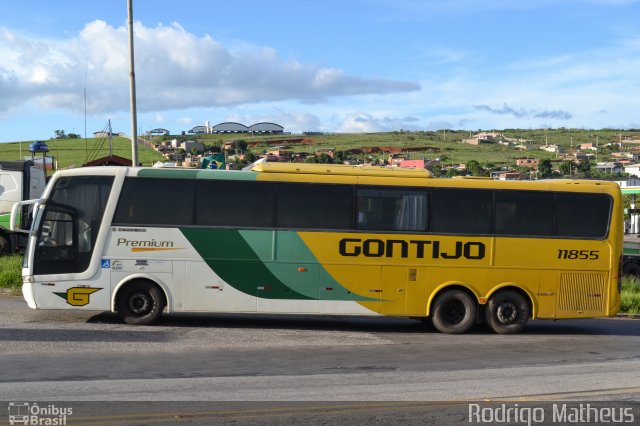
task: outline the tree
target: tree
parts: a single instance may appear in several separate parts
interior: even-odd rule
[[[236,151],[241,153],[245,151],[247,148],[247,142],[244,140],[237,140],[235,141],[234,142],[234,147]]]
[[[452,167],[448,169],[446,173],[446,177],[450,177],[459,176],[460,174],[458,170]]]
[[[578,166],[578,170],[583,173],[585,177],[589,177],[591,176],[590,163],[589,161],[581,161]]]
[[[544,159],[539,163],[538,170],[539,176],[542,178],[547,178],[551,176],[552,176],[553,172],[552,171],[551,160],[549,159]]]
[[[469,173],[473,176],[483,176],[485,175],[485,171],[478,161],[474,160],[471,160],[466,163],[466,168]]]
[[[570,176],[576,167],[572,161],[563,161],[559,166],[560,173],[564,176]]]
[[[56,136],[54,137],[57,139],[66,139],[66,135],[64,130],[55,130],[55,132],[54,132]]]
[[[333,164],[333,162],[334,162],[332,157],[326,153],[321,153],[317,158],[317,162],[320,163],[329,164]]]

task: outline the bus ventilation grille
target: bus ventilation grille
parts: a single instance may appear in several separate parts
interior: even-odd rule
[[[559,298],[558,301],[558,310],[563,311],[603,312],[605,308],[606,294],[605,290],[606,278],[606,274],[588,273],[566,273],[561,274]]]

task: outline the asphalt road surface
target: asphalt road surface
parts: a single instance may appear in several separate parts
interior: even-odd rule
[[[33,311],[18,297],[0,296],[0,401],[6,401],[7,411],[0,405],[0,422],[10,419],[2,414],[18,409],[16,403],[38,405],[49,418],[61,415],[62,406],[73,410],[65,419],[66,424],[363,424],[469,424],[472,407],[489,410],[507,404],[507,408],[544,407],[550,425],[552,405],[560,401],[599,404],[613,410],[609,405],[635,410],[634,422],[640,421],[640,320],[615,318],[609,319],[531,322],[521,334],[509,336],[494,335],[480,325],[470,335],[440,335],[432,327],[409,319],[387,318],[189,314],[166,315],[157,326],[124,326],[114,314],[76,311]]]

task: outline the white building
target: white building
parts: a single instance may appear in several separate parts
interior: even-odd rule
[[[204,151],[204,146],[202,143],[194,141],[185,141],[180,144],[180,148],[184,149],[186,153],[190,153],[194,148],[200,153]]]
[[[623,167],[618,163],[610,162],[599,162],[596,166],[596,170],[601,173],[607,173],[611,174],[620,173],[623,171]]]
[[[636,163],[636,164],[629,165],[624,167],[624,172],[627,173],[632,176],[640,177],[640,164]]]

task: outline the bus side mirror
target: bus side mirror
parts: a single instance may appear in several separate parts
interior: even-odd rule
[[[32,234],[32,230],[26,230],[21,228],[18,222],[22,223],[26,219],[22,217],[22,207],[28,205],[35,204],[37,209],[37,203],[42,203],[45,199],[37,199],[33,200],[27,200],[15,203],[12,207],[11,212],[9,226],[11,231],[14,232],[28,234]]]

